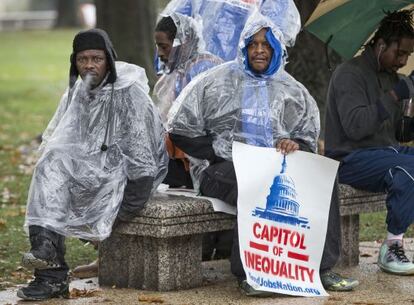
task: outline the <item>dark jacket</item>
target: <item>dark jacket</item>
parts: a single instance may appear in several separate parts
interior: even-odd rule
[[[400,102],[396,102],[389,93],[398,80],[398,74],[383,71],[379,71],[377,59],[372,48],[368,46],[362,54],[339,66],[333,74],[329,85],[325,126],[325,155],[337,159],[341,159],[354,150],[364,148],[389,146],[398,144],[396,137],[396,132],[402,113]]]

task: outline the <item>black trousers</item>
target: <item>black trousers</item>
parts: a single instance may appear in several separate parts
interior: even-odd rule
[[[50,243],[43,242],[47,239],[53,244],[54,249],[47,249],[56,252],[56,256],[57,262],[60,266],[59,268],[41,269],[34,269],[34,276],[48,281],[54,283],[58,283],[67,280],[69,268],[64,258],[65,254],[65,237],[57,233],[42,227],[38,226],[29,226],[29,237],[32,249],[39,249],[47,244],[50,247]]]
[[[167,174],[163,181],[163,183],[168,185],[171,187],[179,187],[184,186],[188,188],[193,188],[193,185],[190,173],[185,170],[184,164],[181,160],[177,159],[169,159],[168,170]]]
[[[233,234],[232,230],[228,231],[223,231],[208,233],[204,234],[203,238],[202,247],[202,257],[203,261],[214,259],[228,258],[231,254],[231,250],[232,244]],[[175,159],[170,159],[168,166],[168,172],[166,176],[163,181],[163,183],[168,185],[173,188],[185,186],[186,188],[193,189],[193,183],[189,172],[185,170],[184,164],[181,160]]]
[[[203,172],[203,176],[200,185],[200,190],[203,195],[220,199],[234,206],[237,206],[237,182],[233,162],[225,161],[210,166]],[[320,268],[321,273],[334,267],[339,258],[341,247],[340,220],[339,209],[338,186],[336,181],[332,195],[328,223],[327,233]],[[237,221],[234,230],[232,251],[230,259],[232,273],[240,280],[246,279],[246,277],[240,257]]]

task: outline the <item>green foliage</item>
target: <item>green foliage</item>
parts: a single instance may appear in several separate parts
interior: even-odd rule
[[[363,241],[382,240],[385,238],[387,233],[385,220],[386,218],[386,212],[369,213],[360,215],[360,240]],[[407,237],[414,237],[414,230],[412,226],[411,226],[404,236]]]
[[[0,51],[0,114],[0,288],[7,286],[7,282],[16,283],[26,282],[31,273],[20,267],[21,253],[30,249],[27,237],[23,229],[26,199],[31,176],[30,165],[23,166],[28,157],[27,147],[32,147],[33,140],[42,133],[55,110],[68,81],[69,61],[72,45],[72,40],[77,30],[65,30],[61,31],[40,31],[10,32],[0,33],[1,46]],[[96,251],[90,246],[84,247],[82,242],[72,239],[67,241],[67,260],[71,267],[88,262],[94,259]]]

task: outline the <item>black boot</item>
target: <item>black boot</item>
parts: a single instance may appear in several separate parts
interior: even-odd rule
[[[60,236],[56,233],[41,227],[37,226],[29,226],[29,235],[31,246],[30,252],[24,253],[22,259],[22,265],[27,268],[34,269],[44,269],[57,268],[61,267],[58,260],[57,248],[58,246]]]
[[[25,300],[32,300],[36,301],[40,300],[44,300],[52,298],[59,298],[63,297],[65,298],[69,298],[69,286],[68,281],[62,281],[54,283],[41,278],[36,278],[31,282],[29,283],[27,287],[20,288],[17,292],[17,296]]]

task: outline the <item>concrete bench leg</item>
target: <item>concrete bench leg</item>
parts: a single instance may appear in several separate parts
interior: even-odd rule
[[[339,262],[339,266],[354,266],[358,265],[359,261],[359,214],[353,215],[341,216],[342,242],[342,250],[341,257]]]
[[[162,238],[146,237],[114,233],[107,239],[101,243],[99,251],[99,284],[103,286],[115,286],[121,288],[126,288],[126,287],[151,290],[164,291],[186,289],[201,286],[202,282],[201,250],[202,244],[202,234],[184,236],[169,238]]]

